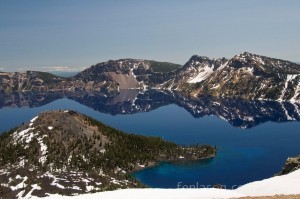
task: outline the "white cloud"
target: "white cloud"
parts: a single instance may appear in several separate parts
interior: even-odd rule
[[[31,69],[28,68],[23,67],[16,69],[21,72],[23,72]]]
[[[68,71],[66,72],[79,71],[83,69],[81,68],[77,68],[65,66],[44,66],[46,67],[41,67],[41,70],[44,71]]]
[[[0,67],[0,70],[4,70],[4,68],[2,67]]]
[[[79,68],[64,66],[45,66],[41,67],[24,67],[18,68],[18,71],[22,71],[20,72],[27,71],[35,71],[52,72],[75,72],[83,70],[84,68],[77,67]],[[0,69],[1,71],[1,67]]]

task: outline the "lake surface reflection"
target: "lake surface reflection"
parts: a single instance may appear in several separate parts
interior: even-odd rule
[[[300,135],[299,131],[300,127],[299,104],[284,102],[258,101],[250,101],[226,99],[219,99],[211,97],[205,97],[198,99],[191,99],[179,93],[164,91],[145,91],[129,90],[111,95],[104,93],[96,93],[68,92],[0,94],[0,133],[29,120],[42,111],[57,109],[72,109],[93,117],[107,124],[124,131],[143,135],[160,136],[167,140],[182,144],[209,144],[217,146],[218,152],[214,159],[178,164],[163,163],[156,167],[146,169],[133,174],[144,183],[152,187],[177,187],[180,181],[181,185],[206,186],[217,184],[222,184],[229,188],[235,185],[241,185],[251,181],[258,180],[269,177],[280,171],[287,157],[300,154]]]

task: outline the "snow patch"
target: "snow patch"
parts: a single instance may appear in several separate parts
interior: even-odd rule
[[[29,198],[27,199],[32,198],[32,192],[35,190],[41,190],[41,187],[39,185],[35,184],[31,185],[32,189],[27,193],[25,197],[23,197],[24,199],[27,198],[25,199]]]
[[[107,151],[105,149],[101,149],[100,152],[101,153],[105,153]]]
[[[253,75],[254,69],[253,67],[250,68],[249,66],[246,70],[246,72],[247,72],[251,75]]]
[[[299,101],[300,89],[300,82],[298,81],[297,87],[296,87],[294,96],[289,100],[293,102]],[[298,96],[298,100],[297,98]]]
[[[73,186],[72,189],[77,190],[81,190],[81,188],[77,186]]]
[[[229,61],[226,62],[219,67],[218,69],[219,71],[223,69],[228,65]]]
[[[28,178],[26,175],[23,179],[19,174],[18,176],[17,174],[16,179],[22,179],[24,180],[15,186],[10,186],[10,189],[13,191],[23,188],[25,188],[27,185],[26,186],[25,182]]]
[[[208,66],[210,65],[204,65],[204,67],[201,67],[199,72],[196,76],[192,78],[187,81],[189,83],[195,83],[200,82],[206,79],[209,75],[213,73],[213,69],[210,67]]]
[[[87,162],[89,160],[83,155],[81,156],[84,162]]]
[[[35,117],[29,121],[32,123],[37,119],[38,119],[38,116]]]
[[[24,167],[25,163],[25,160],[23,156],[19,162],[19,167]]]
[[[251,117],[246,116],[246,118],[245,116],[243,120],[245,121],[249,121],[250,122],[255,120],[253,119],[255,118]]]
[[[287,120],[296,120],[290,116],[288,112],[283,103],[280,103],[285,113]]]
[[[220,87],[220,85],[218,84],[216,85],[215,85],[210,89],[216,89]]]
[[[25,141],[27,143],[31,142],[32,139],[35,135],[36,137],[36,134],[32,132],[29,131],[34,130],[34,128],[32,127],[21,131],[18,133],[17,131],[13,133],[13,140],[15,141],[14,144],[15,146],[17,142],[21,142]],[[28,147],[27,145],[26,147]]]
[[[213,102],[213,105],[218,106],[220,106],[220,103],[218,102]]]
[[[144,168],[145,166],[146,165],[140,164],[138,164],[138,166]]]
[[[283,101],[284,99],[284,97],[288,87],[288,83],[297,77],[297,75],[287,75],[286,82],[285,80],[285,85],[282,91],[281,95],[278,100],[279,101]]]
[[[254,60],[263,65],[265,65],[265,63],[262,59],[261,57],[257,56],[254,58]]]
[[[96,189],[95,188],[95,187],[90,185],[88,186],[86,186],[86,191],[89,192]]]
[[[69,165],[72,159],[72,155],[71,154],[68,158],[68,160],[67,161]]]
[[[49,173],[46,173],[45,176],[49,176],[48,177],[53,179],[53,180],[51,184],[53,186],[55,186],[61,189],[65,189],[66,188],[62,185],[58,183],[58,180],[61,178],[58,178],[53,175]]]
[[[299,117],[300,117],[300,112],[297,104],[293,102],[292,103],[292,104],[294,107]]]
[[[133,71],[133,68],[130,69],[131,74],[129,75],[132,75],[136,80],[136,76]]]
[[[38,138],[38,143],[40,144],[40,148],[41,156],[39,159],[39,162],[43,164],[44,164],[47,159],[47,155],[46,157],[47,151],[47,145],[43,143],[43,139],[48,136],[46,135],[45,134],[42,138]]]

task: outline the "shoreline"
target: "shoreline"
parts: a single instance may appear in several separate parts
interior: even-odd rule
[[[134,174],[135,174],[144,170],[148,169],[153,168],[162,164],[167,163],[174,163],[183,164],[189,162],[195,162],[204,160],[213,159],[216,155],[217,154],[215,150],[215,153],[213,155],[206,157],[205,157],[198,159],[179,159],[181,158],[174,160],[160,161],[156,162],[152,162],[152,164],[148,164],[147,166],[141,167],[134,169],[135,170],[127,173],[134,179],[138,181],[140,185],[144,186],[146,188],[154,188],[144,184],[141,180],[135,177]]]
[[[143,170],[146,169],[150,168],[155,167],[163,163],[177,163],[179,164],[189,162],[194,162],[203,160],[212,159],[215,157],[216,157],[216,150],[214,154],[207,157],[205,157],[197,159],[191,159],[181,158],[170,160],[160,160],[155,162],[151,162],[147,164],[149,165],[143,165],[143,167],[134,168],[133,171],[127,172],[130,174],[132,174]]]

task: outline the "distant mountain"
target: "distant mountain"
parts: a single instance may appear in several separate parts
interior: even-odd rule
[[[135,59],[128,59],[112,60],[94,65],[88,68],[71,78],[53,78],[48,85],[41,76],[37,82],[29,85],[32,85],[25,87],[19,81],[18,74],[12,74],[0,73],[0,91],[45,90],[94,91],[119,92],[122,89],[138,89],[145,90],[149,89],[166,90],[173,90],[180,91],[188,95],[196,97],[206,95],[210,95],[222,97],[249,99],[288,101],[300,101],[300,65],[287,61],[244,52],[229,59],[224,58],[216,59],[211,59],[207,57],[194,55],[190,59],[187,63],[182,66],[172,63]],[[21,75],[22,79],[29,80],[34,79],[30,73],[26,75]]]
[[[104,88],[110,91],[112,90],[129,89],[148,89],[156,86],[166,81],[166,79],[171,79],[175,77],[175,73],[176,69],[180,68],[180,65],[166,62],[159,62],[146,60],[132,59],[122,59],[114,61],[110,59],[110,61],[97,64],[83,71],[75,76],[75,80],[83,82],[88,85],[91,85],[93,91],[95,89],[102,90],[99,88]]]
[[[207,94],[224,97],[235,97],[247,99],[258,99],[277,100],[281,101],[285,100],[298,101],[300,97],[300,65],[290,62],[244,52],[227,61],[223,66],[219,68],[206,78],[192,87],[191,92],[193,96]]]
[[[108,126],[89,117],[76,112],[75,111],[54,111],[42,113],[27,123],[7,133],[0,135],[0,189],[1,197],[8,198],[38,196],[42,197],[48,194],[54,194],[71,195],[133,187],[143,187],[129,173],[146,167],[155,165],[158,161],[169,161],[196,160],[215,156],[215,148],[205,145],[198,145],[187,147],[183,147],[170,142],[165,141],[158,137],[148,137],[124,133],[118,130]]]
[[[63,88],[58,86],[66,80],[66,78],[60,77],[50,73],[45,72],[33,71],[27,71],[25,72],[4,72],[0,73],[0,92],[7,92],[24,91],[45,90],[50,90],[61,89]]]

